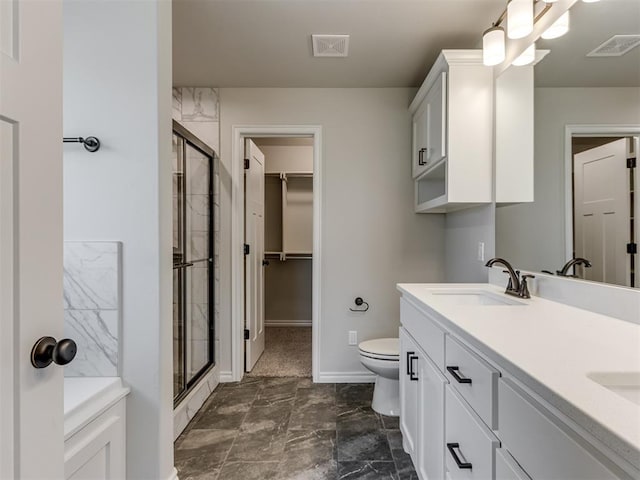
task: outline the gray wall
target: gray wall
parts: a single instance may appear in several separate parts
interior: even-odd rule
[[[399,282],[435,282],[444,280],[444,219],[442,215],[417,215],[413,213],[413,183],[410,170],[411,120],[408,107],[414,89],[285,89],[221,88],[220,92],[221,114],[222,271],[221,338],[231,338],[231,288],[230,236],[231,228],[231,129],[232,125],[263,124],[320,124],[323,128],[322,242],[321,331],[320,373],[366,372],[359,362],[357,348],[347,346],[347,330],[358,330],[360,340],[384,336],[396,336],[399,323],[399,298],[394,285]],[[355,315],[348,310],[356,296],[362,296],[372,305],[368,313]],[[231,361],[230,343],[221,341],[221,372],[230,371]]]
[[[446,282],[452,282],[473,283],[477,282],[482,283],[488,281],[488,269],[484,266],[487,260],[493,257],[495,249],[494,204],[489,204],[473,208],[447,213],[445,224]],[[478,260],[478,242],[484,242],[484,253],[485,261]]]
[[[103,145],[98,153],[88,153],[79,145],[66,146],[64,152],[64,233],[66,241],[122,241],[122,378],[132,391],[127,400],[127,479],[168,479],[173,471],[171,328],[171,133],[171,6],[169,2],[146,2],[82,1],[64,0],[64,133],[68,136],[98,136]]]
[[[496,252],[522,269],[537,271],[544,269],[555,271],[565,263],[565,163],[564,155],[566,124],[640,124],[640,88],[535,88],[535,161],[534,165],[535,181],[535,202],[496,208]]]

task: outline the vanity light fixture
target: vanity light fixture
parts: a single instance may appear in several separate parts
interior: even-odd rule
[[[581,0],[585,3],[595,3],[601,1],[599,0]]]
[[[563,15],[558,18],[547,30],[541,34],[541,38],[546,39],[552,39],[560,37],[567,33],[569,30],[569,11],[566,11]]]
[[[512,62],[512,65],[517,66],[525,66],[531,64],[535,59],[536,54],[536,50],[535,43],[531,44],[523,53]]]
[[[507,36],[511,39],[517,39],[525,37],[533,31],[534,19],[534,4],[533,0],[510,0],[507,6]]]
[[[504,62],[506,49],[505,44],[505,33],[503,28],[499,26],[493,26],[483,33],[483,64],[486,66],[493,66]]]

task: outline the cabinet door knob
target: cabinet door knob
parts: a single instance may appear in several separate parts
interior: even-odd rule
[[[459,371],[459,367],[457,366],[447,366],[446,369],[454,378],[458,383],[467,384],[471,384],[472,380],[469,378],[465,378],[460,376],[457,372]]]
[[[460,450],[459,443],[447,443],[446,446],[454,460],[459,469],[472,469],[472,464],[467,462],[462,462],[458,456],[455,450],[456,449]]]
[[[59,341],[52,337],[46,336],[41,338],[35,343],[31,353],[31,362],[34,367],[38,369],[48,367],[52,362],[62,366],[69,363],[74,359],[77,352],[77,345],[72,339],[63,339]]]

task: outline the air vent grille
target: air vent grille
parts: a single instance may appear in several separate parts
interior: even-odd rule
[[[591,52],[586,55],[589,57],[614,57],[621,56],[628,52],[632,49],[640,45],[640,35],[615,35],[606,41]]]
[[[347,57],[349,44],[349,35],[324,35],[312,34],[313,57]]]

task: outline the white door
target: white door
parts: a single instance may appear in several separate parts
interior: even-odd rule
[[[59,339],[63,333],[62,244],[62,2],[54,0],[0,0],[0,479],[63,479],[63,369],[54,364],[42,369],[33,368],[30,359],[32,347],[40,337],[49,336]]]
[[[248,331],[248,338],[245,342],[245,371],[250,372],[263,352],[265,345],[264,288],[264,278],[262,261],[264,257],[264,156],[252,140],[246,140],[245,147],[245,157],[248,161],[248,166],[245,170],[245,243],[250,251],[245,256],[245,327]]]
[[[574,244],[575,256],[586,258],[592,263],[592,268],[584,268],[584,278],[619,285],[630,285],[630,256],[627,252],[627,245],[630,241],[630,200],[629,171],[626,167],[627,149],[627,139],[624,138],[574,155]]]

